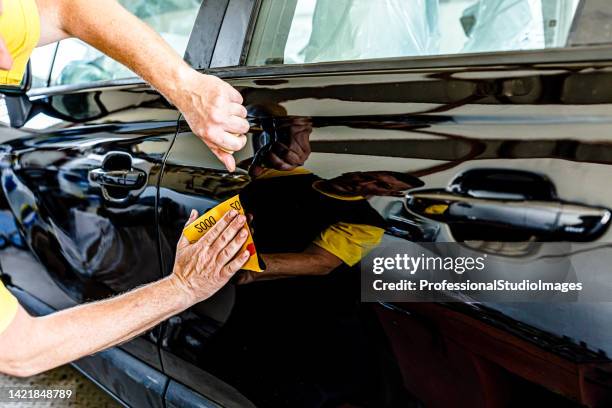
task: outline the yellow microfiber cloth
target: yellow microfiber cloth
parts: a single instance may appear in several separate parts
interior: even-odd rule
[[[239,195],[237,195],[221,203],[198,218],[184,229],[183,233],[188,240],[192,243],[196,242],[203,236],[229,211],[233,209],[244,215],[244,209],[240,201]],[[248,236],[246,241],[241,250],[249,250],[250,257],[242,269],[257,272],[263,272],[264,268],[260,262],[251,232],[247,227],[248,232]]]

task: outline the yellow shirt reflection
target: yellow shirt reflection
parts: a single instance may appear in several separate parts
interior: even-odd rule
[[[336,256],[349,266],[357,264],[367,253],[372,248],[380,243],[384,234],[384,229],[372,225],[338,222],[324,230],[312,243],[316,245]],[[312,174],[310,171],[302,167],[298,167],[290,171],[282,171],[271,169],[266,169],[257,179],[261,179],[308,174]],[[328,193],[318,188],[315,182],[312,187],[320,193],[335,199],[347,201],[365,200],[363,196],[345,197]]]

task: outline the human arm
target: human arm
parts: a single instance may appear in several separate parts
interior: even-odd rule
[[[134,337],[164,320],[209,297],[219,290],[248,259],[248,251],[237,254],[246,239],[245,217],[230,212],[196,243],[190,244],[184,236],[179,240],[173,273],[166,278],[113,298],[72,308],[43,317],[31,317],[20,305],[15,316],[5,331],[0,334],[0,349],[11,352],[0,352],[0,372],[16,376],[28,376],[36,374],[126,341]],[[197,212],[193,211],[188,224],[197,218]]]
[[[267,269],[262,273],[245,272],[240,275],[238,283],[243,284],[258,280],[276,279],[293,276],[315,275],[323,275],[328,274],[343,263],[347,265],[352,266],[359,262],[370,249],[379,244],[384,233],[383,229],[371,225],[340,222],[331,226],[324,231],[301,253],[285,253],[263,254],[262,257]]]
[[[71,37],[77,37],[130,68],[159,91],[181,111],[194,133],[205,143],[230,171],[235,171],[235,162],[231,152],[241,150],[247,142],[244,135],[249,129],[242,97],[239,92],[223,81],[213,76],[201,74],[190,67],[153,29],[123,8],[116,0],[37,0],[41,22],[41,45]]]
[[[238,284],[244,284],[252,282],[256,280],[265,280],[301,276],[326,275],[342,264],[342,260],[330,252],[316,245],[310,244],[303,252],[297,253],[286,253],[260,254],[267,268],[262,272],[258,272],[244,271],[238,279]]]

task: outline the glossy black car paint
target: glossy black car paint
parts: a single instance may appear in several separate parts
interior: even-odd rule
[[[301,76],[278,75],[241,79],[226,73],[226,78],[243,93],[248,110],[260,120],[251,137],[255,146],[273,132],[286,143],[288,135],[276,130],[281,126],[305,120],[313,127],[310,142],[311,153],[304,166],[329,179],[346,172],[376,170],[409,171],[423,180],[427,187],[445,188],[468,169],[519,169],[548,177],[562,199],[595,207],[610,208],[612,203],[604,192],[612,152],[607,139],[610,118],[602,107],[612,102],[612,94],[604,95],[608,78],[606,63],[583,63],[562,69],[559,65],[500,66],[464,69],[408,70]],[[213,373],[217,370],[207,348],[217,323],[221,332],[234,303],[242,309],[281,314],[306,322],[305,316],[316,313],[324,292],[331,287],[341,291],[344,286],[334,286],[332,278],[310,278],[320,281],[320,287],[314,283],[309,296],[300,297],[302,307],[290,302],[291,296],[270,297],[273,292],[308,293],[307,284],[278,284],[277,290],[266,289],[260,282],[261,295],[247,294],[248,305],[239,305],[242,287],[235,294],[219,296],[225,312],[219,315],[218,303],[213,313],[199,307],[178,318],[171,326],[173,340],[163,344],[161,357],[173,362],[165,365],[173,376],[204,393],[202,382],[193,380],[194,365]],[[204,211],[216,203],[239,192],[246,185],[247,171],[241,170],[231,176],[213,161],[202,159],[208,154],[191,133],[181,129],[169,154],[160,185],[160,227],[165,273],[170,273],[172,244],[178,238],[181,222],[192,205]],[[421,228],[402,211],[402,198],[387,197],[376,208],[388,219],[395,218],[395,228],[389,232],[399,237],[422,239],[427,234],[433,240],[457,238],[443,224]],[[490,241],[506,239],[505,230],[482,226],[472,230],[471,239]],[[555,332],[555,326],[570,316],[584,316],[579,305],[554,306],[558,318],[545,329]],[[289,218],[282,221],[283,229],[265,223],[255,228],[274,228],[281,240],[292,234],[301,234]],[[251,367],[254,371],[236,370],[246,378],[230,378],[229,383],[242,384],[259,398],[265,398],[248,387],[249,378],[257,376],[258,367]],[[278,358],[279,350],[270,350],[266,358],[253,357],[269,370],[275,359],[283,361],[291,354]],[[278,325],[274,331],[258,320],[269,331],[257,334],[271,341],[283,339],[284,328]],[[533,323],[538,325],[548,306],[528,305]],[[274,207],[292,199],[280,190],[274,199],[260,198]],[[591,250],[593,254],[606,255],[607,240],[604,235]],[[301,345],[291,350],[316,358],[307,351],[308,345],[285,333],[286,338]],[[573,320],[573,338],[594,331]],[[301,335],[327,327],[322,321],[311,321]],[[609,317],[604,306],[596,324],[603,331]],[[234,347],[247,351],[253,339],[245,336],[244,342]],[[522,240],[532,235],[529,230],[514,231]],[[238,158],[247,160],[254,152],[246,150]],[[595,89],[600,90],[596,100],[589,100]],[[605,338],[594,349],[607,347]],[[363,347],[352,358],[365,355]],[[263,353],[263,349],[254,347],[253,354]],[[571,181],[571,174],[581,174],[580,178]],[[330,359],[325,371],[335,365]],[[590,182],[580,183],[585,176]]]
[[[18,135],[14,141],[3,143],[2,178],[4,209],[2,213],[9,230],[2,233],[15,237],[2,251],[1,260],[4,278],[13,286],[25,289],[28,294],[52,309],[59,310],[88,301],[103,299],[160,278],[161,273],[157,248],[156,207],[157,184],[163,159],[175,134],[178,115],[164,100],[144,86],[130,86],[80,92],[46,95],[43,103],[62,109],[62,116],[49,109],[55,117],[38,117],[44,123],[52,123],[52,128]],[[132,166],[147,175],[145,183],[135,190],[118,191],[115,201],[102,191],[107,188],[89,178],[91,173],[102,168],[105,158],[124,154],[131,158]],[[139,405],[144,394],[147,405],[161,406],[166,382],[158,379],[135,392],[128,392],[120,382],[104,374],[106,369],[92,370],[91,375],[128,404]],[[162,371],[157,347],[157,328],[121,347],[154,369]],[[89,117],[99,117],[85,123],[76,122]],[[11,130],[5,130],[6,138],[11,138]],[[108,364],[115,367],[120,358]]]
[[[427,189],[447,190],[460,176],[474,170],[521,171],[538,176],[520,192],[554,190],[555,199],[601,209],[612,208],[608,185],[612,161],[612,87],[612,49],[602,48],[459,57],[286,67],[223,68],[224,61],[241,62],[242,50],[227,46],[236,42],[236,34],[220,28],[217,47],[208,51],[203,63],[242,92],[252,125],[247,148],[236,155],[240,169],[230,175],[164,100],[146,86],[131,84],[83,90],[65,89],[44,96],[48,113],[62,120],[51,127],[12,135],[3,144],[4,242],[0,258],[6,282],[56,310],[111,295],[170,274],[176,240],[192,207],[202,212],[250,187],[255,236],[279,237],[261,244],[264,254],[281,251],[298,252],[314,237],[306,228],[295,228],[293,218],[273,219],[277,206],[294,206],[296,218],[318,216],[291,200],[303,192],[263,186],[267,194],[258,196],[254,167],[274,167],[269,155],[298,138],[310,147],[303,150],[304,167],[321,180],[334,180],[346,173],[380,171],[407,172],[421,179],[425,186],[411,185],[408,194]],[[392,332],[383,329],[391,320],[398,327],[410,319],[427,328],[431,325],[408,305],[371,305],[359,303],[358,270],[342,267],[328,275],[228,286],[221,292],[121,348],[160,372],[161,388],[140,384],[144,394],[127,389],[91,366],[89,373],[126,404],[183,406],[197,403],[185,396],[192,391],[221,406],[332,406],[348,402],[374,406],[403,406],[410,397],[404,388],[429,405],[439,405],[408,371],[410,361],[399,351]],[[570,361],[587,361],[609,367],[611,309],[605,304],[506,305],[492,304],[467,308],[447,307],[531,342],[544,351]],[[404,197],[385,193],[367,202],[387,223],[386,240],[446,241],[463,240],[465,232],[440,220],[419,218],[404,210]],[[148,174],[147,184],[121,203],[110,200],[88,176],[112,152],[130,153],[135,166]],[[598,380],[604,391],[598,398],[558,389],[538,376],[504,382],[515,392],[532,391],[540,403],[564,406],[610,402],[609,371],[603,370]],[[498,406],[484,391],[466,395],[460,387],[488,388],[472,366],[450,363],[444,397],[460,406]],[[470,240],[543,239],[532,230],[508,229],[482,219],[470,228]],[[593,244],[578,262],[592,256],[609,257],[610,231],[605,228],[586,240]],[[230,24],[238,8],[231,0],[223,25]],[[516,366],[501,367],[519,376]],[[437,355],[431,363],[449,364]],[[364,224],[377,223],[369,215]]]

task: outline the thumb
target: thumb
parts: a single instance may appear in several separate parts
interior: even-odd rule
[[[198,215],[198,211],[192,208],[189,218],[185,224],[185,228],[190,224],[197,219]],[[178,249],[183,248],[189,245],[190,244],[188,240],[185,236],[183,232],[182,234],[178,244]]]
[[[186,228],[190,223],[191,223],[197,219],[198,215],[198,211],[194,209],[192,209],[190,213],[189,219],[187,221],[185,225]]]
[[[236,168],[236,164],[233,155],[217,148],[211,150],[213,151],[213,152],[217,157],[225,166],[229,172],[234,172]]]

